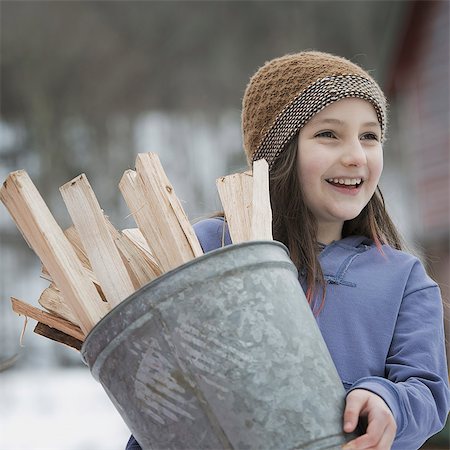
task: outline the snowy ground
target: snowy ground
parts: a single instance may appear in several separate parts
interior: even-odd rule
[[[129,431],[99,383],[95,381],[87,368],[65,369],[50,369],[41,370],[10,370],[0,373],[0,450],[123,450],[129,437]]]

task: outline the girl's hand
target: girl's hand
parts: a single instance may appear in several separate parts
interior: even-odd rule
[[[389,450],[395,438],[397,426],[394,418],[389,408],[382,398],[372,392],[362,389],[355,389],[349,393],[346,399],[346,405],[344,413],[344,431],[348,433],[354,431],[358,422],[359,416],[367,416],[368,424],[365,434],[349,442],[343,446],[343,450]]]

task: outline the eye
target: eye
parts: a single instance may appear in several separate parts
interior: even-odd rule
[[[365,140],[372,140],[379,141],[379,136],[378,138],[377,134],[370,132],[366,133],[364,133],[360,138],[360,139]]]
[[[315,137],[324,138],[334,138],[336,137],[334,133],[334,132],[327,130],[329,131],[322,131],[316,134]]]

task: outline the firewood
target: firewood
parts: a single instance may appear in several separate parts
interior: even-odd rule
[[[105,302],[107,301],[99,282],[92,271],[88,268],[83,266],[84,271],[86,276],[91,280],[95,287],[102,301]],[[41,273],[41,278],[45,279],[51,283],[55,282],[54,281],[46,268],[42,264]]]
[[[87,271],[91,279],[95,284],[99,285],[98,281],[93,273],[88,257],[83,247],[76,228],[73,225],[63,231],[65,236],[67,237],[80,261]],[[53,281],[45,266],[42,266],[41,277],[46,280],[51,282]]]
[[[97,290],[101,289],[99,282],[95,276],[95,274],[90,269],[83,266],[84,267],[84,271],[87,277],[100,289]],[[45,266],[42,266],[41,271],[41,277],[46,280],[50,282],[54,281]],[[102,300],[106,301],[104,298]]]
[[[122,233],[138,247],[144,252],[153,258],[150,247],[148,245],[142,233],[139,229],[140,228],[128,228],[130,229],[126,229],[122,230]]]
[[[0,197],[28,243],[39,257],[61,291],[64,298],[76,316],[83,332],[88,333],[92,328],[109,310],[108,305],[102,301],[91,280],[87,277],[83,267],[70,244],[28,175],[24,170],[10,173],[0,190]]]
[[[256,161],[253,165],[253,172],[248,171],[229,175],[215,180],[228,225],[231,239],[234,244],[252,240],[272,240],[272,215],[270,201],[268,165],[266,161],[264,159]]]
[[[34,329],[35,333],[43,336],[59,343],[61,343],[77,350],[81,350],[82,345],[83,341],[77,339],[63,332],[40,322],[38,322]]]
[[[79,235],[96,277],[99,281],[108,302],[112,307],[116,306],[123,300],[133,293],[135,289],[112,238],[103,212],[85,175],[82,174],[60,187],[60,191],[70,215]]]
[[[13,310],[38,321],[35,332],[54,340],[79,349],[86,335],[109,310],[141,287],[164,273],[203,254],[200,244],[156,154],[138,154],[136,161],[136,171],[128,170],[123,175],[119,187],[136,221],[138,228],[119,231],[110,222],[101,209],[85,175],[81,175],[59,188],[75,225],[63,232],[58,225],[26,172],[18,171],[10,174],[0,190],[0,198],[7,208],[25,239],[43,263],[42,273],[51,283],[40,295],[39,302],[46,312],[11,297]],[[265,160],[254,162],[253,171],[230,175],[216,181],[233,242],[272,239],[272,217],[270,203],[268,166]]]
[[[86,271],[87,274],[94,284],[102,300],[106,302],[106,297],[99,282],[96,277],[93,271],[88,257],[85,251],[82,242],[76,229],[73,225],[64,230],[65,235],[71,244]]]
[[[92,271],[92,267],[86,252],[84,249],[83,245],[78,232],[76,228],[73,225],[64,230],[64,234],[72,245],[75,251],[83,266],[91,271]]]
[[[272,213],[270,201],[269,182],[269,174],[268,165],[265,159],[261,159],[253,162],[253,171],[252,175],[253,179],[252,188],[253,193],[252,198],[251,234],[250,239],[253,240],[272,240]]]
[[[77,325],[77,318],[69,307],[64,300],[60,291],[53,282],[41,293],[41,294],[37,302],[48,311],[73,323]]]
[[[158,255],[163,255],[158,257],[162,264],[163,270],[167,271],[203,254],[202,250],[195,233],[168,178],[165,173],[157,154],[151,153],[143,153],[137,155],[136,164],[137,181],[148,202],[149,211],[153,216],[153,239],[149,239],[145,234],[145,230],[141,230],[153,252]],[[160,260],[164,259],[165,263]]]
[[[81,341],[84,341],[86,334],[76,325],[68,321],[67,320],[41,310],[18,299],[11,297],[12,308],[17,314],[22,315],[35,320],[65,333]]]
[[[222,177],[216,180],[216,183],[219,195],[228,225],[231,239],[234,244],[251,240],[251,227],[252,211],[253,191],[252,187],[253,181],[252,175],[250,171],[233,174]]]
[[[148,213],[148,207],[146,209],[147,201],[137,181],[137,174],[134,170],[128,169],[124,173],[119,183],[119,189],[136,223],[141,230],[151,226],[147,224],[153,219]],[[158,257],[158,255],[153,255],[159,266],[161,267]],[[146,238],[143,234],[147,246],[150,250],[150,247],[146,240]]]
[[[125,233],[118,231],[108,220],[108,227],[115,243],[120,253],[133,283],[133,285],[136,290],[161,275],[162,272],[149,250],[145,250],[128,237]],[[147,247],[148,248],[144,238],[142,237]]]
[[[119,185],[121,191],[138,225],[162,271],[165,272],[185,263],[194,258],[203,254],[202,250],[196,236],[176,195],[172,186],[166,176],[157,155],[150,153],[139,154],[136,160],[136,172],[126,171]]]

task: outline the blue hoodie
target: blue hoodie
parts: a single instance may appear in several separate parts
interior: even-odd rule
[[[357,388],[366,389],[382,397],[393,413],[397,426],[397,433],[392,450],[414,450],[419,448],[427,438],[441,430],[445,423],[449,410],[450,397],[444,339],[442,302],[438,286],[426,273],[424,268],[417,258],[384,245],[381,253],[370,239],[359,236],[351,236],[327,245],[320,254],[319,259],[327,284],[325,304],[316,320],[344,386],[348,392]],[[224,221],[215,217],[197,223],[194,228],[205,253],[222,246]],[[138,449],[137,443],[131,438],[127,449]],[[232,243],[226,229],[224,245]]]

